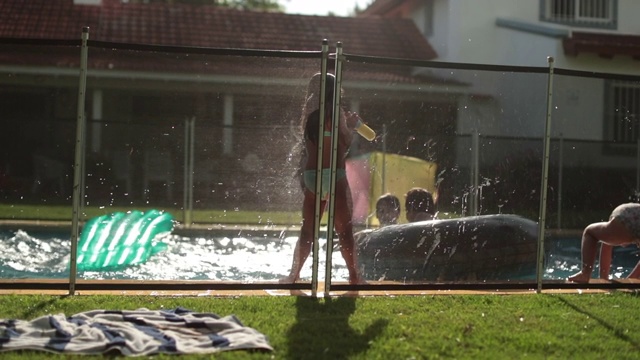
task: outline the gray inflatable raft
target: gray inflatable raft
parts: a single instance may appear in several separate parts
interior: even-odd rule
[[[517,215],[500,214],[468,217],[453,219],[424,221],[407,224],[392,225],[371,231],[366,230],[357,234],[359,261],[364,277],[369,280],[414,281],[493,281],[535,279],[537,258],[537,240],[538,228],[537,223]]]

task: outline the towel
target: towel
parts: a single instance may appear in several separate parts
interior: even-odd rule
[[[14,319],[0,319],[0,351],[23,350],[39,350],[57,353],[82,354],[92,354],[119,353],[125,356],[138,356],[160,354],[204,354],[232,350],[251,349],[273,351],[265,335],[249,327],[245,327],[235,315],[222,317],[209,313],[197,313],[180,307],[172,310],[149,310],[145,308],[134,310],[95,310],[79,313],[70,317],[60,314],[43,316],[29,321]]]

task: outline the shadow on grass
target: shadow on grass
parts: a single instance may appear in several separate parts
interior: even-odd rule
[[[570,302],[566,298],[560,297],[555,297],[565,305],[571,308],[575,311],[588,316],[590,318],[596,321],[601,325],[613,333],[617,337],[633,346],[636,350],[640,350],[640,343],[639,343],[624,333],[624,330],[615,327],[609,323],[604,319],[595,315],[594,314],[583,309]]]
[[[22,313],[15,318],[22,319],[26,319],[30,320],[40,315],[43,311],[43,310],[48,308],[53,305],[60,300],[66,298],[66,295],[59,297],[55,296],[48,299],[49,300],[44,300],[39,302],[35,305],[30,307],[22,307]]]
[[[371,342],[377,338],[388,324],[387,320],[379,319],[369,325],[361,332],[352,328],[349,323],[349,319],[356,309],[356,297],[345,297],[320,299],[300,296],[296,301],[297,312],[296,317],[296,322],[290,329],[287,337],[288,341],[288,351],[287,358],[294,359],[343,359],[359,353],[365,352],[370,346]]]

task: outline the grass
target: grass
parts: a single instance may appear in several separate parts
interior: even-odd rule
[[[219,359],[431,359],[444,358],[467,359],[509,359],[520,358],[543,359],[636,359],[640,351],[640,316],[637,311],[638,297],[635,293],[617,292],[609,294],[456,295],[377,297],[345,297],[326,299],[302,297],[218,297],[86,296],[67,297],[36,295],[0,295],[0,318],[32,319],[47,314],[63,313],[69,315],[92,309],[168,309],[180,306],[199,312],[211,312],[222,316],[234,313],[245,324],[267,335],[275,351],[271,353],[240,351],[207,356],[183,356],[184,359],[214,358]],[[1,354],[3,359],[76,358],[70,355],[64,356],[32,351]],[[163,355],[156,358],[167,359],[175,357]]]

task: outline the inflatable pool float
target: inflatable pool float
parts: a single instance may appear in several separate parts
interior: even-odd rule
[[[418,281],[501,281],[513,279],[534,278],[536,273],[538,227],[536,222],[516,215],[501,215],[488,215],[442,220],[435,220],[387,226],[382,228],[357,234],[359,260],[363,276],[368,280]]]
[[[77,269],[81,271],[103,271],[120,269],[127,266],[145,263],[150,256],[166,249],[166,244],[155,240],[156,236],[173,231],[174,219],[169,213],[156,210],[150,210],[144,213],[136,210],[125,213],[117,212],[93,218],[86,222],[79,239],[78,246]]]

